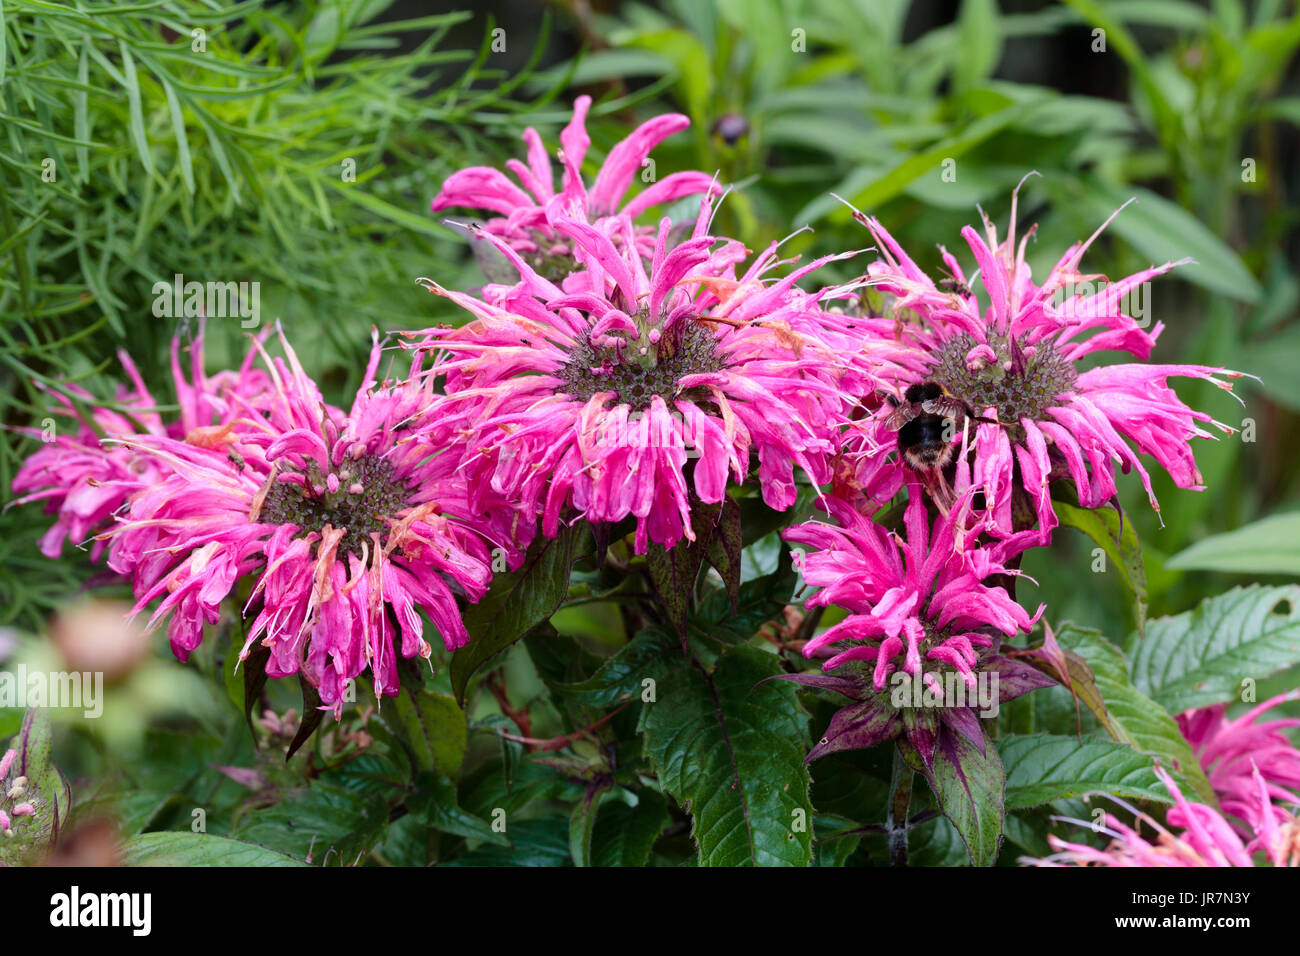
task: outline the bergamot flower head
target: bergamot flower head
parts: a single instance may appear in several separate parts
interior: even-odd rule
[[[245,614],[251,618],[241,660],[259,643],[270,651],[265,671],[275,678],[300,673],[318,690],[323,705],[340,708],[349,681],[369,669],[377,696],[398,693],[396,657],[429,656],[421,612],[433,623],[448,651],[468,642],[457,600],[477,601],[490,585],[493,546],[517,563],[512,512],[501,506],[483,513],[470,506],[456,460],[439,430],[414,427],[435,401],[416,359],[408,379],[396,385],[374,381],[382,350],[376,338],[362,383],[348,412],[326,405],[282,335],[284,359],[267,360],[272,394],[264,412],[250,408],[215,442],[195,443],[167,436],[145,435],[119,439],[124,446],[158,461],[166,477],[133,496],[129,513],[111,531],[110,566],[133,576],[138,612],[160,598],[149,623],[154,627],[170,615],[169,634],[174,652],[183,661],[202,640],[204,625],[217,623],[223,603],[243,577],[251,578]]]
[[[881,258],[869,266],[868,277],[874,289],[892,296],[900,335],[915,345],[925,367],[918,381],[936,384],[954,402],[971,410],[962,422],[973,430],[973,482],[984,489],[993,532],[1006,535],[1024,528],[1013,520],[1013,497],[1021,491],[1044,533],[1056,526],[1047,485],[1058,478],[1070,478],[1084,507],[1097,507],[1116,496],[1115,469],[1136,471],[1155,510],[1160,510],[1140,453],[1153,457],[1181,488],[1200,490],[1203,486],[1189,440],[1214,437],[1202,424],[1230,434],[1235,429],[1187,406],[1167,384],[1173,376],[1207,380],[1227,391],[1239,373],[1218,367],[1146,363],[1164,327],[1159,321],[1149,330],[1122,310],[1127,293],[1182,263],[1168,261],[1097,289],[1090,283],[1103,277],[1081,272],[1082,257],[1110,220],[1086,241],[1070,246],[1040,284],[1034,282],[1024,256],[1033,228],[1017,242],[1016,203],[1014,196],[1007,236],[1000,242],[996,227],[985,217],[985,236],[968,226],[961,230],[976,262],[983,298],[955,257],[940,247],[949,277],[937,282],[923,272],[876,219],[855,213],[877,241]],[[1128,352],[1139,360],[1080,368],[1083,359],[1111,351]],[[899,396],[915,381],[898,383]]]
[[[708,236],[711,206],[704,202],[690,238],[673,245],[671,221],[662,220],[648,261],[635,248],[633,223],[623,216],[597,224],[553,214],[554,229],[573,244],[580,269],[563,288],[537,273],[503,241],[492,239],[520,273],[520,283],[496,302],[422,282],[471,312],[475,319],[462,327],[420,332],[425,346],[440,351],[435,370],[445,381],[445,414],[453,415],[468,448],[465,467],[472,488],[490,489],[541,514],[544,534],[554,537],[564,511],[571,507],[592,522],[605,523],[636,517],[635,549],[643,554],[651,541],[669,548],[684,537],[692,539],[691,502],[721,502],[730,476],[739,484],[750,474],[753,455],[764,501],[780,511],[794,503],[796,468],[817,486],[827,481],[846,401],[838,380],[846,367],[824,337],[816,295],[799,290],[795,282],[828,260],[822,258],[773,281],[766,276],[779,262],[775,242],[737,276],[737,265],[748,253],[740,243]]]
[[[498,214],[482,223],[483,233],[503,240],[540,274],[557,283],[576,266],[572,238],[554,229],[547,207],[558,199],[569,213],[594,224],[617,215],[633,221],[649,209],[695,194],[715,195],[719,190],[713,177],[697,171],[675,171],[661,178],[652,176],[652,184],[626,203],[622,202],[635,177],[647,173],[650,153],[664,139],[690,126],[689,118],[680,114],[664,114],[647,121],[612,148],[589,187],[580,171],[591,143],[585,124],[592,98],[584,95],[576,99],[572,118],[562,132],[559,156],[563,169],[561,185],[557,192],[549,155],[537,131],[529,127],[522,136],[527,146],[527,163],[512,159],[505,164],[518,180],[518,186],[501,171],[491,167],[468,167],[451,175],[431,204],[434,212],[456,207],[483,209]],[[646,226],[632,229],[632,243],[647,257],[653,253],[655,228]],[[490,254],[491,246],[481,241],[475,244],[481,260]]]

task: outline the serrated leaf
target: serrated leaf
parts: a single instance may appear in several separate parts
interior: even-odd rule
[[[1206,599],[1191,612],[1151,620],[1145,639],[1131,638],[1126,645],[1134,684],[1173,713],[1238,698],[1244,678],[1260,678],[1300,662],[1300,585],[1271,586],[1253,585]]]
[[[1165,568],[1179,570],[1209,570],[1235,573],[1300,575],[1300,511],[1267,517],[1232,531],[1203,538],[1165,561]]]
[[[1098,632],[1067,624],[1062,625],[1057,637],[1062,647],[1075,652],[1088,664],[1104,703],[1104,709],[1095,712],[1110,735],[1118,741],[1156,758],[1173,774],[1180,784],[1186,783],[1206,804],[1217,807],[1217,800],[1196,756],[1178,728],[1176,721],[1161,705],[1147,696],[1131,682],[1125,655]]]
[[[135,835],[122,844],[123,863],[128,866],[149,867],[298,867],[308,865],[301,860],[261,845],[212,834],[187,832],[156,832]]]
[[[638,791],[638,804],[632,808],[622,801],[607,800],[602,807],[592,840],[591,865],[605,867],[640,867],[646,864],[654,844],[671,820],[664,797],[654,790]]]
[[[611,705],[628,696],[639,696],[645,679],[658,679],[665,670],[681,664],[683,657],[678,639],[661,628],[650,627],[639,632],[625,646],[605,660],[591,677],[579,683],[552,686],[553,690],[590,706],[603,707]]]
[[[792,685],[779,681],[761,682],[782,672],[776,657],[752,647],[736,646],[722,653],[711,675],[694,666],[682,666],[665,676],[659,685],[657,701],[644,707],[641,721],[645,751],[664,788],[691,812],[700,865],[808,865],[811,858],[810,778],[803,760],[809,744],[807,719]]]
[[[518,640],[534,627],[549,619],[567,596],[570,572],[580,544],[588,533],[585,526],[580,523],[561,530],[555,539],[537,538],[530,548],[523,564],[517,572],[498,575],[489,592],[479,603],[466,608],[463,617],[471,641],[453,655],[450,670],[451,683],[457,701],[463,704],[468,681],[481,665]]]
[[[1097,738],[1080,741],[1077,737],[1043,734],[1001,736],[996,743],[1006,774],[1006,806],[1008,810],[1030,807],[1067,797],[1079,797],[1089,792],[1105,792],[1130,798],[1170,802],[1171,796],[1155,776],[1151,757],[1117,742]]]

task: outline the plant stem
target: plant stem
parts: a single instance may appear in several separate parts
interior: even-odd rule
[[[897,867],[907,867],[908,847],[908,814],[914,778],[914,772],[903,757],[901,750],[895,747],[893,757],[889,813],[886,824],[890,865]]]

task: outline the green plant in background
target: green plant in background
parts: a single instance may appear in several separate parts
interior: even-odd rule
[[[398,328],[425,324],[429,302],[411,280],[435,264],[459,260],[461,238],[426,212],[429,198],[448,172],[492,147],[481,131],[512,126],[560,93],[558,86],[528,103],[510,97],[529,73],[507,78],[487,65],[489,50],[443,50],[446,31],[472,14],[457,12],[399,22],[376,22],[386,3],[68,5],[13,2],[4,5],[0,52],[0,112],[7,146],[1,151],[0,237],[0,395],[9,427],[44,420],[48,403],[33,382],[58,390],[63,380],[86,384],[102,371],[117,375],[115,349],[125,346],[150,380],[164,371],[172,334],[197,332],[197,319],[158,314],[155,282],[259,282],[259,321],[217,316],[207,323],[211,358],[225,363],[242,351],[249,326],[283,320],[295,328],[325,380],[341,392],[356,385],[354,367],[372,327]],[[73,582],[62,576],[54,589],[20,557],[0,573],[5,619],[33,622],[32,609],[49,607]],[[0,445],[0,479],[7,489],[27,445],[7,431]],[[5,540],[31,540],[35,526],[21,511],[1,518]],[[391,53],[404,36],[418,39],[409,53]]]

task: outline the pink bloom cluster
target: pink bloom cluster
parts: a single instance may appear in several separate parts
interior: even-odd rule
[[[814,261],[771,283],[763,280],[778,260],[775,244],[737,273],[746,251],[740,243],[707,235],[711,207],[705,202],[688,239],[671,246],[671,222],[662,220],[649,259],[637,252],[631,221],[606,219],[601,226],[560,215],[552,206],[551,228],[570,242],[581,268],[562,289],[537,273],[501,240],[493,240],[519,271],[520,282],[491,301],[429,283],[431,290],[451,298],[476,318],[462,327],[426,330],[421,344],[440,353],[434,369],[445,381],[447,411],[468,441],[466,469],[476,486],[522,503],[542,518],[543,533],[553,537],[566,509],[573,508],[595,523],[614,523],[630,516],[636,519],[635,549],[642,554],[650,542],[671,547],[684,537],[693,540],[691,502],[720,503],[730,477],[740,484],[749,473],[751,452],[756,455],[763,498],[773,509],[784,510],[795,501],[795,468],[816,486],[829,481],[840,421],[849,409],[839,379],[850,372],[818,324],[817,296],[801,292],[794,283],[826,260]]]
[[[406,333],[410,364],[403,378],[378,381],[378,340],[349,409],[329,406],[288,345],[272,359],[259,338],[239,369],[205,377],[199,344],[184,374],[177,342],[171,356],[180,417],[164,422],[130,360],[122,356],[130,383],[108,403],[69,387],[52,399],[77,427],[35,451],[13,482],[20,501],[44,501],[57,518],[41,547],[53,557],[66,539],[108,549],[109,567],[132,580],[138,611],[167,626],[174,652],[184,660],[233,603],[248,623],[241,659],[258,653],[271,676],[303,675],[328,707],[339,708],[349,682],[368,671],[379,695],[398,692],[397,659],[430,655],[426,619],[449,651],[469,641],[461,611],[488,591],[494,569],[518,566],[533,537],[579,521],[626,529],[636,553],[690,545],[733,488],[753,482],[770,510],[790,510],[806,486],[831,520],[786,529],[786,539],[819,549],[798,560],[817,606],[839,606],[848,616],[805,644],[859,709],[839,720],[840,746],[888,737],[901,721],[927,760],[943,733],[905,708],[877,704],[899,673],[933,691],[998,674],[1005,699],[1045,683],[1038,673],[999,654],[1001,640],[1030,632],[1038,618],[1016,604],[1012,585],[1023,550],[1046,543],[1055,522],[1047,484],[1068,477],[1086,508],[1114,498],[1116,466],[1152,484],[1138,453],[1150,455],[1184,488],[1201,485],[1189,444],[1212,419],[1184,405],[1166,383],[1173,376],[1205,379],[1229,388],[1225,369],[1128,363],[1079,368],[1099,352],[1119,349],[1145,361],[1158,337],[1120,309],[1125,292],[1173,267],[1153,267],[1089,295],[1059,296],[1085,278],[1080,261],[1092,240],[1070,247],[1040,285],[1030,277],[1013,212],[1008,238],[964,229],[984,294],[945,250],[949,281],[928,278],[875,219],[861,217],[881,250],[861,279],[885,305],[866,315],[844,287],[806,291],[799,283],[846,253],[792,266],[776,242],[756,253],[714,229],[715,177],[691,170],[655,177],[650,152],[688,122],[676,114],[653,118],[612,148],[592,178],[587,97],[580,97],[560,137],[560,184],[538,132],[525,132],[526,161],[466,169],[447,178],[432,209],[477,208],[493,215],[470,229],[477,252],[492,259],[490,283],[474,293],[420,280],[469,314],[465,324]],[[943,717],[949,729],[984,747],[976,712],[956,707]],[[893,532],[872,517],[907,486],[905,513]],[[643,212],[686,198],[693,214],[640,223]]]
[[[1115,469],[1136,471],[1155,510],[1159,510],[1148,472],[1137,452],[1150,455],[1181,488],[1202,489],[1189,439],[1214,437],[1201,426],[1208,423],[1229,434],[1235,430],[1184,404],[1167,384],[1171,376],[1208,380],[1226,390],[1240,373],[1212,366],[1146,364],[1165,325],[1158,321],[1149,329],[1122,310],[1131,292],[1182,263],[1164,263],[1111,283],[1082,271],[1082,257],[1101,232],[1068,248],[1040,284],[1034,282],[1024,256],[1032,229],[1017,242],[1014,197],[1007,237],[999,242],[997,228],[985,218],[985,236],[968,226],[961,231],[977,266],[978,284],[946,249],[940,248],[949,276],[936,281],[924,273],[876,219],[857,214],[880,248],[880,258],[869,266],[865,280],[873,291],[884,296],[896,321],[897,338],[913,347],[913,361],[899,364],[905,375],[886,382],[899,400],[910,383],[933,382],[948,396],[940,413],[954,421],[945,443],[955,448],[969,428],[973,482],[982,489],[989,531],[1002,538],[1027,529],[1032,515],[1044,543],[1057,523],[1047,486],[1059,478],[1073,482],[1081,506],[1095,509],[1116,497]],[[900,430],[884,416],[866,418],[849,442],[849,454],[857,460],[856,484],[872,494],[888,496],[898,489],[908,465],[892,448]],[[1081,369],[1082,360],[1113,351],[1127,352],[1141,360]],[[942,486],[942,470],[924,476]]]
[[[1229,720],[1225,717],[1226,704],[1219,704],[1182,713],[1177,718],[1180,730],[1197,755],[1225,813],[1235,818],[1238,829],[1248,833],[1259,828],[1258,813],[1261,805],[1258,796],[1257,777],[1264,782],[1273,811],[1281,825],[1293,814],[1285,807],[1300,808],[1300,751],[1284,732],[1300,726],[1300,718],[1279,718],[1261,723],[1258,719],[1284,702],[1300,698],[1300,692],[1292,691],[1266,700],[1239,717]]]
[[[1047,839],[1056,853],[1031,863],[1042,866],[1193,867],[1255,867],[1253,854],[1260,853],[1273,866],[1300,867],[1300,819],[1290,813],[1275,817],[1264,780],[1256,770],[1252,775],[1254,786],[1250,817],[1255,826],[1251,837],[1244,842],[1232,824],[1214,808],[1187,799],[1166,771],[1158,767],[1156,772],[1176,802],[1167,815],[1167,824],[1182,830],[1176,833],[1145,813],[1124,805],[1135,818],[1133,827],[1124,823],[1112,814],[1106,813],[1104,833],[1113,840],[1106,848],[1065,841],[1051,834]],[[1150,837],[1140,832],[1143,825],[1151,830]],[[1072,821],[1082,826],[1091,826],[1083,821]]]

